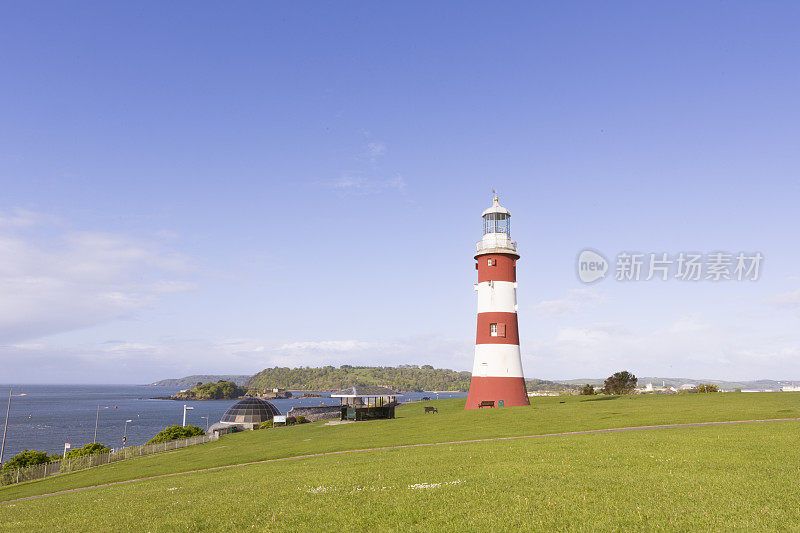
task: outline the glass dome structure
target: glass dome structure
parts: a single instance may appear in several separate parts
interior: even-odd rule
[[[236,424],[259,424],[281,414],[279,410],[270,402],[259,398],[245,398],[232,406],[224,413],[220,421],[223,423]]]

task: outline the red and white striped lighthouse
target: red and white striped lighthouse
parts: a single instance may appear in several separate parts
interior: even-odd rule
[[[479,408],[482,402],[494,402],[494,407],[529,405],[520,356],[516,294],[516,263],[519,258],[515,244],[510,237],[510,212],[499,204],[496,196],[492,206],[483,212],[483,238],[477,243],[476,266],[478,273],[478,283],[475,287],[478,295],[476,347],[471,382],[465,409]]]

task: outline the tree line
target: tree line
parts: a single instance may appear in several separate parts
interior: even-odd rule
[[[337,390],[352,386],[384,386],[399,391],[414,392],[444,390],[466,392],[469,388],[471,372],[460,372],[448,369],[437,369],[430,365],[401,365],[397,367],[377,367],[342,365],[338,368],[333,366],[288,368],[284,367],[268,368],[251,377],[245,386],[250,392],[260,393],[269,391],[275,388],[295,390],[318,391]]]

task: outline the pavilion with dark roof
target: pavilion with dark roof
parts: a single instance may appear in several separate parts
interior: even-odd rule
[[[340,398],[341,404],[341,420],[352,420],[357,421],[375,419],[393,419],[397,403],[396,398],[400,394],[393,390],[385,387],[353,386],[330,394],[334,398]]]

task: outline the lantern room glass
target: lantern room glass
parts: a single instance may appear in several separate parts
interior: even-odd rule
[[[485,235],[491,233],[504,233],[510,237],[510,215],[503,213],[488,213],[483,216],[483,234]]]

